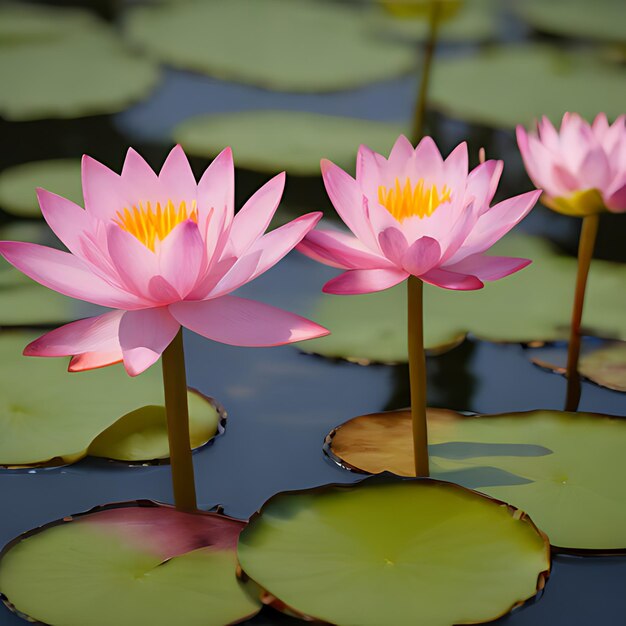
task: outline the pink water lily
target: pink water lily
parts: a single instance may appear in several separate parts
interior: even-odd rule
[[[523,127],[518,126],[517,133],[518,144],[528,173],[534,184],[544,190],[543,203],[559,212],[571,215],[583,216],[603,211],[619,213],[626,212],[626,115],[622,115],[610,126],[604,113],[599,114],[591,125],[576,114],[566,113],[563,117],[559,132],[545,116],[537,125],[537,133],[527,133]]]
[[[266,183],[234,215],[234,168],[231,149],[227,148],[213,161],[197,184],[183,149],[177,145],[170,153],[158,176],[135,150],[128,150],[121,176],[89,157],[83,157],[82,174],[85,209],[55,194],[39,189],[38,196],[44,219],[70,252],[23,242],[0,241],[0,255],[36,282],[68,296],[116,310],[71,323],[49,332],[26,347],[26,356],[72,356],[70,371],[99,368],[122,360],[129,375],[136,376],[154,363],[183,326],[216,341],[239,346],[275,346],[325,335],[329,331],[307,319],[264,304],[229,294],[269,269],[287,254],[317,224],[321,213],[308,214],[264,235],[281,198],[286,177],[283,172]]]
[[[364,146],[358,151],[356,180],[330,161],[322,161],[323,180],[333,205],[354,236],[337,231],[317,230],[310,232],[297,248],[306,255],[328,265],[348,271],[326,283],[323,291],[336,294],[360,294],[378,291],[394,286],[412,275],[428,283],[449,289],[470,290],[482,288],[485,282],[499,279],[521,269],[531,262],[527,259],[493,256],[483,254],[526,215],[537,201],[540,191],[534,191],[510,198],[490,207],[503,167],[502,161],[488,160],[469,173],[467,145],[463,142],[444,161],[432,138],[424,137],[415,150],[406,137],[400,135],[387,159]]]

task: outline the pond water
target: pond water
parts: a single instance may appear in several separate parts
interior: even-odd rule
[[[322,452],[323,438],[332,428],[356,415],[407,406],[409,400],[407,366],[363,366],[305,355],[296,348],[244,349],[213,343],[186,332],[185,341],[189,385],[221,401],[229,415],[225,434],[194,455],[199,505],[206,509],[222,504],[227,514],[246,519],[270,496],[282,490],[298,489],[330,483],[349,483],[362,478],[336,467]],[[152,98],[120,115],[61,122],[0,123],[0,132],[14,148],[0,155],[1,166],[48,157],[79,156],[84,151],[116,167],[130,143],[157,165],[168,151],[167,134],[174,124],[194,113],[258,108],[291,108],[374,119],[409,119],[415,79],[405,78],[350,92],[314,96],[278,94],[170,70]],[[89,458],[65,468],[0,472],[0,545],[37,525],[108,502],[138,499],[172,502],[168,466],[131,467]],[[563,407],[566,380],[532,366],[522,346],[493,344],[469,340],[449,353],[428,360],[430,405],[487,413]],[[618,626],[626,623],[626,556],[596,557],[557,556],[544,597],[495,623],[510,626]],[[284,262],[238,293],[306,314],[325,280],[336,273],[293,252]],[[529,188],[511,135],[473,127],[432,114],[430,122],[445,151],[469,136],[472,155],[485,144],[487,153],[507,161],[501,193],[519,192]],[[523,229],[548,236],[566,251],[574,252],[578,226],[576,221],[539,210],[525,221]],[[329,207],[319,180],[292,178],[288,184],[286,203],[301,212]],[[626,416],[626,396],[584,382],[580,410]],[[610,217],[602,223],[596,257],[626,261],[623,224]],[[249,172],[238,172],[237,189],[238,204],[267,177]],[[249,625],[302,623],[266,608]],[[19,626],[24,622],[0,605],[0,625]]]

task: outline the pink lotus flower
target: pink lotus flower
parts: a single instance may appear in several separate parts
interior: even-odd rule
[[[622,115],[610,126],[604,113],[599,114],[591,126],[577,114],[566,113],[563,118],[559,133],[545,116],[537,125],[537,134],[527,132],[521,126],[517,126],[517,141],[528,173],[534,184],[544,190],[543,202],[552,209],[565,214],[582,216],[605,211],[620,213],[626,211],[626,116]]]
[[[37,282],[67,296],[115,309],[97,317],[76,321],[49,332],[25,348],[26,356],[72,356],[70,371],[91,369],[122,361],[129,375],[137,375],[153,364],[183,326],[215,341],[240,346],[274,346],[326,335],[328,330],[300,316],[229,294],[275,265],[315,226],[322,214],[312,212],[264,235],[281,198],[285,180],[284,172],[267,182],[234,216],[234,167],[230,148],[226,149],[214,160],[197,184],[182,147],[176,146],[170,153],[158,177],[137,152],[129,150],[120,176],[85,155],[81,169],[86,210],[70,201],[39,188],[39,202],[46,221],[70,253],[24,242],[0,242],[0,253],[11,264]]]
[[[355,236],[336,231],[318,230],[310,232],[298,247],[301,252],[321,262],[347,271],[325,284],[324,292],[339,294],[361,294],[387,289],[413,275],[428,283],[449,289],[470,290],[482,288],[484,282],[498,279],[520,270],[531,262],[525,259],[491,256],[482,254],[524,217],[536,202],[540,192],[534,191],[511,198],[490,207],[503,167],[500,161],[486,161],[468,174],[467,144],[461,143],[444,162],[432,138],[424,137],[415,150],[405,136],[400,136],[387,159],[364,146],[359,148],[356,180],[328,160],[322,160],[322,173],[329,196],[340,216]]]

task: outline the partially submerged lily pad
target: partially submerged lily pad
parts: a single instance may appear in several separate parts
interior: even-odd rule
[[[586,0],[526,0],[513,4],[514,10],[535,29],[545,32],[565,36],[612,42],[622,42],[626,40],[624,28],[624,6],[622,0],[597,0],[593,2]]]
[[[431,87],[430,105],[451,117],[496,128],[512,128],[519,124],[528,126],[544,114],[554,122],[559,122],[563,114],[573,108],[585,118],[592,119],[602,110],[612,119],[624,112],[622,104],[626,98],[626,84],[621,67],[607,63],[590,52],[575,53],[544,45],[531,44],[492,47],[477,55],[460,55],[438,60]]]
[[[584,347],[579,359],[578,372],[584,377],[601,386],[617,391],[626,392],[626,342],[603,342],[600,347],[588,348]],[[567,355],[567,346],[537,349],[530,352],[531,360],[539,366],[564,375],[566,371]]]
[[[68,374],[66,359],[22,357],[22,349],[38,335],[23,333],[2,333],[0,340],[0,466],[60,465],[74,462],[89,454],[128,461],[154,460],[168,457],[167,430],[163,413],[162,383],[159,368],[153,367],[137,378],[130,378],[121,365],[74,374]],[[214,402],[190,390],[189,395],[191,441],[193,448],[203,445],[218,432],[220,413]]]
[[[7,606],[30,621],[36,620],[40,623],[71,626],[134,626],[141,624],[168,626],[178,623],[188,626],[221,626],[241,621],[257,613],[261,604],[236,578],[236,546],[238,537],[245,523],[216,513],[182,513],[170,507],[144,502],[103,507],[91,512],[57,521],[19,537],[4,549],[0,562],[0,591]]]
[[[118,112],[148,94],[158,80],[158,69],[155,64],[131,51],[104,24],[93,28],[77,29],[66,36],[42,40],[36,39],[0,46],[0,73],[3,77],[3,87],[0,93],[0,116],[9,121],[25,121],[52,118],[69,118]]]
[[[387,153],[395,140],[406,129],[398,124],[295,111],[260,110],[228,114],[198,116],[185,121],[175,128],[173,135],[176,141],[181,143],[188,153],[204,157],[214,156],[222,150],[224,145],[232,146],[239,166],[270,173],[285,169],[291,174],[302,175],[320,175],[320,158],[329,158],[339,165],[349,168],[353,168],[355,147],[363,143],[380,152]]]
[[[40,187],[64,197],[80,205],[83,203],[80,163],[80,159],[55,159],[25,163],[4,170],[0,175],[0,206],[4,211],[20,217],[41,217],[41,212],[36,195],[36,188]]]
[[[491,249],[490,254],[529,258],[534,261],[530,266],[517,274],[486,285],[484,289],[468,292],[452,291],[426,285],[424,297],[425,339],[426,347],[436,351],[455,346],[468,332],[484,340],[512,342],[552,341],[568,337],[576,274],[576,259],[557,254],[546,240],[514,233],[506,237]],[[406,342],[407,312],[405,283],[391,289],[373,294],[353,296],[320,295],[319,303],[311,316],[331,331],[331,335],[301,344],[301,349],[333,358],[344,358],[362,363],[373,362],[393,363],[407,361]],[[594,260],[590,272],[583,323],[586,333],[626,341],[626,291],[622,288],[626,281],[626,265]]]
[[[440,626],[491,621],[532,597],[542,588],[551,566],[547,539],[525,515],[509,506],[450,483],[423,479],[414,481],[363,482],[355,486],[329,486],[306,491],[278,494],[269,500],[241,534],[237,555],[244,573],[266,590],[277,607],[326,623],[368,625],[417,623]]]
[[[480,416],[466,416],[450,411],[430,408],[428,415],[430,452],[433,477],[470,483],[482,492],[505,501],[527,512],[548,535],[553,545],[566,550],[626,551],[626,458],[623,452],[626,447],[626,419],[596,414],[547,411]],[[350,469],[367,473],[391,472],[404,476],[414,475],[410,411],[397,411],[356,417],[337,428],[327,439],[327,450],[336,461]]]
[[[181,69],[192,70],[227,80],[235,80],[277,90],[308,92],[348,89],[408,72],[418,64],[414,48],[372,36],[369,27],[369,11],[342,3],[317,2],[313,0],[286,2],[279,0],[191,0],[158,6],[137,8],[130,13],[126,26],[129,38],[158,59]]]

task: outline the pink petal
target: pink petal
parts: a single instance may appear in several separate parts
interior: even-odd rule
[[[544,115],[538,125],[539,135],[542,143],[550,150],[556,153],[560,152],[560,140],[559,135],[549,119]]]
[[[120,290],[93,273],[81,260],[68,253],[36,244],[20,242],[0,241],[0,254],[11,264],[23,273],[39,283],[64,295],[107,307],[114,308],[135,309],[146,305],[140,297]]]
[[[170,315],[166,307],[126,312],[121,319],[119,330],[119,340],[122,350],[124,363],[127,373],[131,376],[135,376],[141,373],[156,362],[162,353],[175,337],[180,327],[179,323]]]
[[[123,357],[121,349],[109,352],[89,352],[73,356],[70,361],[68,371],[72,373],[102,368],[119,363],[123,361]]]
[[[38,187],[37,196],[44,218],[52,230],[59,239],[73,254],[83,258],[81,250],[82,235],[93,228],[93,220],[84,209],[67,199]]]
[[[472,275],[466,275],[449,271],[440,268],[436,268],[420,276],[423,281],[433,285],[452,290],[474,290],[482,288],[484,285],[478,278]]]
[[[199,213],[207,216],[211,208],[215,209],[213,219],[222,224],[224,228],[230,227],[234,213],[234,168],[233,157],[231,148],[227,147],[215,158],[201,177],[197,190],[197,198]]]
[[[387,269],[365,269],[349,270],[327,282],[323,288],[323,292],[341,295],[354,295],[375,292],[390,288],[408,278],[409,274],[405,271],[394,268]]]
[[[505,200],[495,205],[488,211],[479,217],[474,227],[461,247],[450,260],[450,264],[458,262],[473,254],[485,251],[514,227],[520,221],[525,217],[535,204],[541,194],[541,190],[535,190]]]
[[[536,187],[543,188],[548,194],[552,194],[554,185],[550,184],[550,180],[548,176],[552,166],[552,161],[548,152],[542,148],[536,137],[529,135],[521,125],[517,125],[516,132],[518,145],[528,176]],[[533,147],[531,149],[531,139]]]
[[[434,239],[430,237],[422,237],[416,240],[404,254],[403,262],[403,266],[406,271],[415,276],[420,276],[430,270],[439,262],[441,255],[441,249],[439,243]]]
[[[170,152],[162,168],[158,177],[166,193],[166,199],[172,201],[175,206],[179,206],[182,201],[186,202],[188,211],[192,210],[191,203],[196,200],[198,187],[192,170],[184,151],[180,145],[176,145]]]
[[[322,159],[321,164],[322,175],[326,189],[332,203],[340,217],[357,238],[370,248],[377,249],[376,239],[366,218],[364,195],[358,183],[343,170],[328,160]]]
[[[403,169],[414,153],[414,149],[412,144],[406,136],[400,135],[392,147],[388,161],[389,169]]]
[[[391,265],[387,259],[370,251],[357,239],[351,235],[337,231],[323,230],[311,230],[295,249],[311,258],[324,264],[343,269],[369,269],[387,267]]]
[[[611,169],[610,164],[606,155],[601,147],[598,147],[589,151],[585,156],[581,164],[578,172],[579,182],[579,188],[583,189],[592,188],[603,190],[609,183],[611,179]]]
[[[163,189],[156,174],[147,162],[133,148],[128,149],[122,171],[121,178],[123,185],[125,201],[122,205],[115,207],[115,210],[120,210],[124,208],[131,208],[127,205],[131,205],[149,201],[153,203],[166,200],[165,194]]]
[[[466,183],[468,175],[468,156],[467,143],[462,141],[453,151],[444,162],[443,167],[443,175],[448,187],[452,189],[461,189]]]
[[[151,279],[159,273],[158,256],[148,248],[135,237],[112,223],[107,231],[108,250],[114,267],[127,290],[146,300],[154,301],[154,296],[150,293],[149,286]]]
[[[599,113],[594,120],[592,124],[592,129],[595,135],[599,142],[602,142],[606,134],[609,129],[609,125],[607,117],[605,113]]]
[[[78,320],[55,329],[43,335],[26,346],[24,356],[53,357],[76,355],[87,352],[110,352],[120,349],[118,335],[120,321],[125,312],[122,311],[113,311],[99,316]]]
[[[239,346],[263,347],[281,345],[328,335],[328,330],[302,317],[262,303],[231,296],[223,296],[217,299],[195,302],[186,301],[170,305],[169,309],[180,324],[201,335],[218,342]]]
[[[264,234],[269,225],[280,202],[284,190],[285,180],[285,173],[283,172],[270,180],[258,190],[254,194],[237,213],[234,218],[230,232],[229,243],[227,247],[227,252],[236,256],[243,254],[253,242]]]
[[[444,270],[457,273],[473,275],[482,281],[492,281],[497,280],[516,272],[529,265],[531,261],[527,259],[510,257],[490,256],[480,254],[472,255],[453,265],[446,265]]]
[[[426,136],[420,142],[415,150],[411,159],[407,166],[407,174],[411,179],[414,184],[423,177],[427,185],[434,184],[441,185],[444,181],[444,164],[442,156],[434,141],[431,137]]]
[[[620,213],[626,212],[626,180],[623,184],[614,191],[611,192],[609,196],[605,201],[608,209],[613,212]]]
[[[408,243],[405,236],[399,228],[393,227],[384,229],[379,235],[378,238],[381,250],[385,257],[395,265],[401,268],[404,255],[408,247]]]
[[[272,267],[277,263],[301,241],[315,226],[322,216],[322,212],[315,212],[300,217],[280,227],[258,239],[249,247],[247,252],[232,267],[209,294],[212,299],[230,292],[252,280]],[[247,277],[245,272],[241,272],[242,266],[251,268],[251,272]],[[255,263],[249,263],[252,258]]]
[[[89,214],[103,221],[107,221],[113,218],[117,212],[128,206],[128,198],[121,177],[99,162],[86,155],[82,158],[82,186],[85,204],[85,208]]]
[[[495,194],[503,169],[503,161],[489,160],[473,169],[469,174],[467,179],[466,198],[473,198],[478,211],[482,213],[488,210],[491,202]]]
[[[181,300],[186,297],[198,281],[201,269],[206,263],[206,249],[197,225],[193,220],[189,219],[177,225],[165,238],[160,245],[159,261],[160,273],[167,282],[175,288]]]

